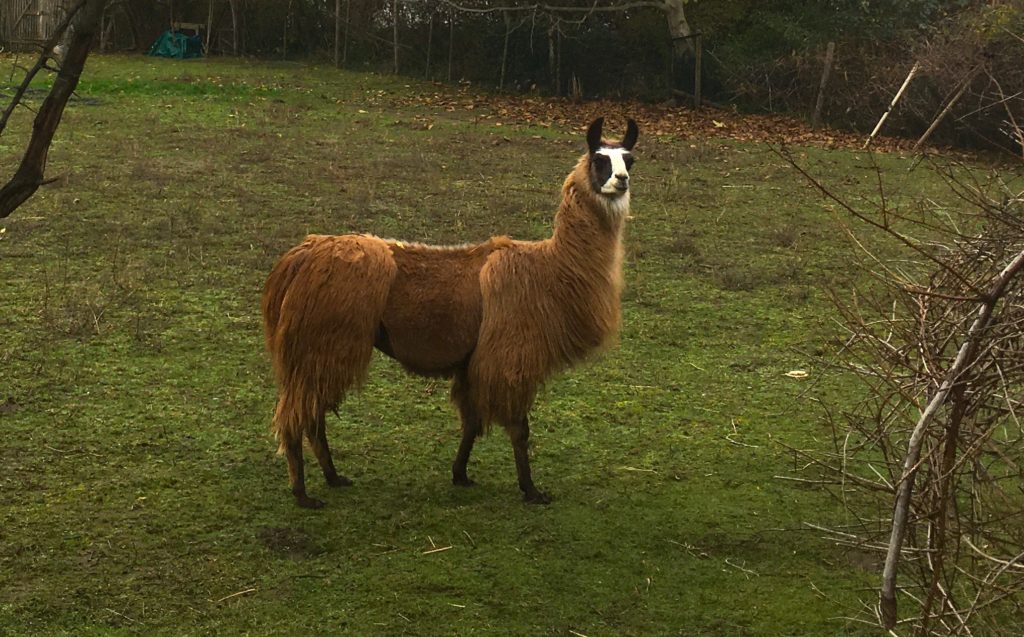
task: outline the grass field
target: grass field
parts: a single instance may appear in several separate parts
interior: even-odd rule
[[[328,491],[311,463],[310,493],[328,503],[319,513],[296,508],[269,427],[274,391],[257,308],[261,286],[275,258],[308,233],[362,232],[435,242],[471,242],[501,233],[528,240],[548,236],[561,182],[585,146],[580,132],[409,104],[402,95],[436,88],[391,78],[300,66],[222,61],[171,62],[135,57],[92,58],[50,154],[49,175],[61,178],[4,221],[0,241],[0,635],[174,634],[545,635],[806,635],[877,634],[848,620],[878,581],[876,556],[843,551],[803,525],[841,523],[844,512],[827,494],[774,478],[801,469],[784,445],[818,450],[831,444],[817,399],[841,406],[855,400],[855,390],[823,369],[837,333],[826,289],[851,281],[850,250],[828,209],[766,145],[700,137],[650,137],[641,132],[628,237],[623,331],[619,348],[547,385],[533,413],[534,475],[555,502],[546,508],[521,504],[508,441],[499,430],[477,445],[470,469],[479,486],[457,490],[449,481],[459,428],[443,382],[412,378],[380,355],[374,359],[369,386],[328,423],[336,461],[355,487]],[[846,193],[870,198],[876,187],[867,154],[798,147],[801,160]],[[894,190],[908,197],[935,191],[938,182],[907,157],[877,157]],[[0,167],[7,178],[31,124],[24,109],[0,140]],[[806,381],[784,375],[795,368],[810,372]]]

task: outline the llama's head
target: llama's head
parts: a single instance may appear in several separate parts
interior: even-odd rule
[[[593,192],[613,200],[629,195],[629,171],[633,164],[632,150],[638,138],[638,127],[634,120],[628,118],[626,134],[620,142],[609,142],[602,139],[603,118],[599,118],[590,125],[587,134],[589,153],[588,160],[588,175]]]

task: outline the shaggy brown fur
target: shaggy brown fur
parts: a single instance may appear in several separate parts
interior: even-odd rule
[[[628,191],[611,197],[594,191],[594,146],[619,147],[599,141],[602,119],[591,125],[590,148],[565,180],[552,238],[531,243],[498,236],[476,246],[436,247],[385,240],[370,235],[311,236],[280,258],[267,280],[262,298],[266,343],[273,360],[279,395],[272,426],[288,462],[292,491],[301,507],[320,507],[323,503],[305,494],[301,438],[307,437],[330,486],[350,484],[334,467],[325,434],[325,413],[337,407],[347,392],[363,384],[374,345],[416,374],[453,377],[451,396],[461,415],[463,435],[453,466],[453,483],[471,485],[465,470],[474,441],[494,421],[504,426],[511,436],[520,487],[529,503],[550,501],[532,482],[527,454],[529,409],[541,384],[552,375],[610,344],[619,329],[623,228],[628,209]],[[627,150],[637,138],[635,124],[630,121]]]

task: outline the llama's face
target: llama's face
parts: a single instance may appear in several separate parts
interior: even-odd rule
[[[637,124],[632,120],[628,120],[627,132],[621,143],[605,142],[601,136],[603,117],[591,124],[587,136],[589,151],[589,174],[592,190],[612,199],[628,196],[629,190],[629,173],[634,161],[632,150],[638,136]]]
[[[629,171],[633,164],[634,159],[630,151],[620,147],[602,147],[592,154],[590,163],[591,167],[590,171],[592,184],[595,192],[614,197],[624,195],[629,189]]]

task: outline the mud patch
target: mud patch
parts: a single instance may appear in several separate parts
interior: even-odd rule
[[[294,560],[302,560],[314,557],[324,552],[308,533],[302,530],[288,527],[264,527],[259,531],[258,536],[267,549],[279,556]]]

